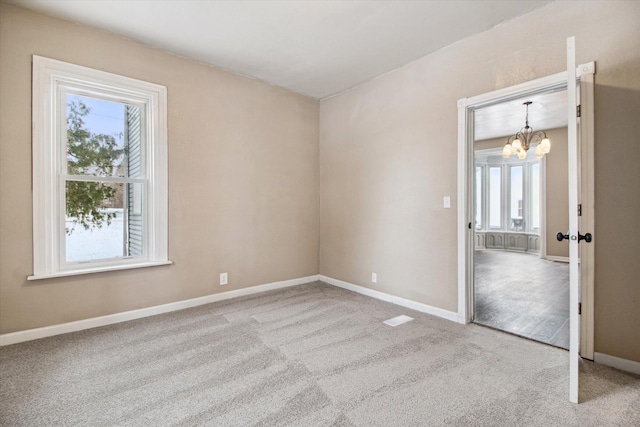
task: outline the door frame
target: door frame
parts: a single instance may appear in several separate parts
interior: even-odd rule
[[[457,169],[458,237],[458,317],[462,323],[469,323],[473,317],[474,302],[473,287],[474,283],[473,254],[473,228],[468,226],[473,222],[473,173],[474,110],[481,107],[538,93],[566,88],[568,73],[565,71],[509,87],[471,97],[459,99],[457,103],[458,111],[458,164]],[[595,62],[578,65],[575,78],[580,82],[580,104],[581,116],[579,123],[580,198],[582,205],[581,227],[583,232],[589,231],[593,234],[594,228],[594,105],[593,98]],[[581,245],[581,289],[580,296],[582,307],[580,334],[580,355],[585,358],[593,360],[594,312],[594,253],[593,246]]]
[[[594,85],[595,63],[593,65],[588,73],[577,76],[580,80],[579,102],[581,113],[578,119],[578,149],[579,201],[583,215],[579,216],[579,226],[582,233],[590,232],[594,235],[595,227],[595,214],[594,145]],[[595,268],[595,247],[591,244],[581,244],[579,248],[579,258],[586,260],[580,264],[580,301],[581,305],[580,326],[580,357],[594,361],[594,322],[595,302],[594,298]],[[584,67],[579,65],[578,69]]]

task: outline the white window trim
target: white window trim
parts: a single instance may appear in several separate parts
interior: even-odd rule
[[[531,228],[530,188],[531,183],[530,176],[530,168],[532,164],[540,164],[540,188],[541,194],[540,207],[543,208],[543,183],[545,179],[545,171],[544,167],[546,158],[539,159],[531,157],[522,160],[513,158],[503,160],[501,150],[492,149],[476,150],[474,164],[474,180],[475,178],[475,167],[480,167],[482,180],[482,197],[481,228],[473,228],[477,232],[484,233],[497,232],[542,235],[542,220],[539,228]],[[510,194],[511,190],[510,169],[514,166],[523,166],[523,218],[526,223],[523,231],[510,230]],[[491,167],[501,169],[501,227],[489,227],[489,221],[490,209],[489,196],[489,171]]]
[[[33,251],[34,273],[26,279],[33,280],[106,271],[171,264],[168,258],[168,188],[167,143],[167,89],[163,86],[55,60],[33,55]],[[103,96],[112,94],[114,99],[125,100],[144,105],[147,117],[151,118],[145,126],[149,140],[153,142],[148,145],[146,160],[148,187],[145,210],[145,254],[141,257],[123,258],[95,261],[62,267],[60,248],[61,231],[60,186],[61,162],[56,141],[64,135],[59,114],[66,114],[66,108],[61,109],[61,94],[66,86],[85,91],[89,95],[95,90]]]

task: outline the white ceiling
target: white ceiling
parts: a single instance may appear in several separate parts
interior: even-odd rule
[[[316,98],[327,97],[370,79],[474,34],[481,32],[540,7],[550,1],[283,1],[69,0],[8,0],[12,3],[76,22],[100,28],[181,55],[202,61]]]
[[[529,125],[535,130],[547,130],[567,126],[568,121],[567,106],[568,99],[566,90],[549,93],[541,93],[477,109],[474,114],[474,135],[476,141],[511,136],[525,126],[526,107],[522,104],[527,101],[533,102],[529,107]]]

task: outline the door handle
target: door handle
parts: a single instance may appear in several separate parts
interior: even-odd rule
[[[578,233],[578,240],[579,242],[583,240],[585,240],[586,243],[590,243],[592,241],[592,237],[591,233],[587,233],[584,235],[580,235],[582,234]]]
[[[580,235],[582,234],[578,233],[578,242],[579,242],[583,240],[588,243],[592,242],[592,237],[591,233],[587,233],[584,235]],[[562,232],[558,232],[556,236],[557,240],[561,241],[565,239],[569,240],[570,238],[569,234],[563,234]],[[575,240],[575,236],[574,236],[572,240]]]

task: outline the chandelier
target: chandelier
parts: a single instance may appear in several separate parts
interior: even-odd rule
[[[535,131],[529,126],[528,117],[528,110],[531,100],[523,103],[526,107],[525,126],[518,132],[516,134],[509,137],[503,149],[503,157],[508,158],[513,154],[517,155],[518,159],[525,159],[527,156],[527,152],[533,144],[537,144],[535,151],[535,158],[541,158],[550,151],[551,144],[544,131]]]

